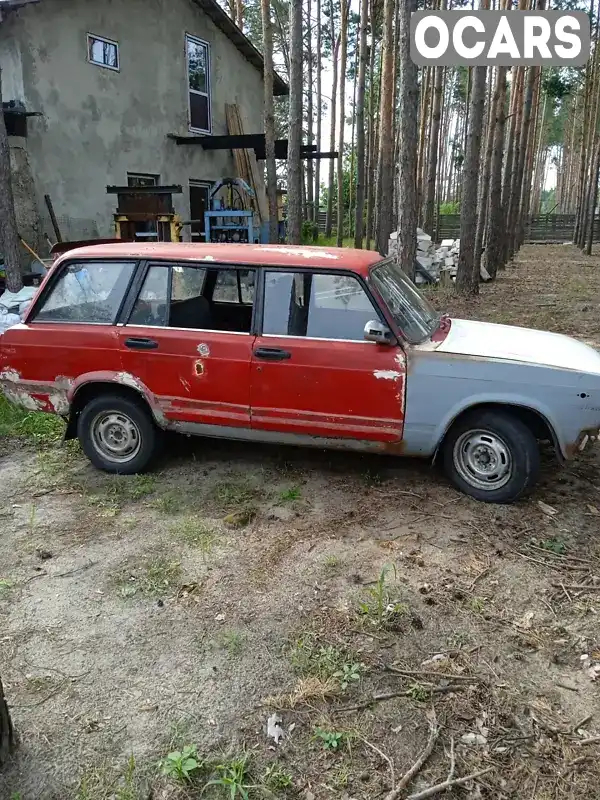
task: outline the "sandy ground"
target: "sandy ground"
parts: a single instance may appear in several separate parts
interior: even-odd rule
[[[250,797],[294,797],[317,800],[383,797],[400,779],[432,737],[433,753],[399,798],[446,780],[453,759],[456,778],[489,769],[484,775],[442,795],[466,798],[592,798],[598,796],[600,741],[589,741],[600,735],[600,565],[600,454],[592,451],[562,469],[545,453],[543,479],[531,497],[509,508],[479,504],[455,492],[435,467],[399,460],[172,438],[158,470],[148,476],[116,479],[94,471],[75,448],[32,448],[7,439],[0,443],[0,671],[21,741],[13,763],[0,777],[1,800],[132,800],[200,797],[204,784],[242,759]],[[573,247],[527,246],[511,269],[469,305],[438,293],[436,302],[465,316],[563,331],[600,346],[600,258],[584,258]],[[160,759],[189,744],[207,764],[184,782],[161,775]],[[266,734],[267,717],[277,712],[285,735],[279,745]],[[222,784],[208,788],[201,797],[233,797]]]

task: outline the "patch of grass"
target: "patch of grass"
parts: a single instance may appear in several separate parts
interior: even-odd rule
[[[298,485],[284,490],[280,492],[279,497],[279,502],[284,503],[293,503],[301,498],[301,489]]]
[[[366,669],[364,664],[354,659],[346,650],[330,645],[321,645],[314,634],[309,633],[296,641],[290,650],[290,659],[293,667],[300,676],[306,678],[316,678],[325,683],[331,679],[335,680],[343,691],[351,685],[359,682]]]
[[[392,595],[387,578],[391,570],[396,578],[396,570],[395,565],[385,565],[381,570],[377,580],[374,585],[366,589],[367,598],[359,603],[359,610],[361,614],[368,618],[374,626],[382,629],[396,627],[400,619],[407,613],[408,609],[406,605],[395,601]]]
[[[67,472],[75,463],[81,454],[78,443],[70,441],[59,447],[49,447],[38,452],[36,456],[36,462],[35,473],[46,480],[55,481],[59,478],[61,483],[66,483],[68,478]]]
[[[262,777],[262,784],[268,789],[275,791],[279,791],[291,787],[293,782],[292,777],[281,765],[275,762],[266,767],[265,771]]]
[[[469,599],[467,604],[471,611],[475,613],[480,614],[485,610],[485,606],[486,602],[484,598],[477,597],[473,597]]]
[[[10,403],[4,396],[0,394],[0,437],[15,437],[27,439],[39,446],[46,446],[59,442],[65,430],[65,424],[59,416],[35,411],[28,411]]]
[[[224,758],[212,766],[212,777],[203,785],[202,792],[212,786],[224,789],[224,795],[232,800],[236,800],[239,796],[242,800],[248,800],[250,791],[259,788],[252,780],[250,769],[250,753],[236,755]]]
[[[14,583],[12,580],[5,578],[0,578],[0,597],[4,596],[9,594],[14,587]]]
[[[170,489],[162,494],[153,501],[152,506],[165,515],[173,515],[181,513],[185,506],[185,500],[183,492],[177,489]]]
[[[170,593],[177,583],[181,574],[181,566],[179,562],[169,560],[161,557],[148,562],[136,568],[122,570],[117,580],[120,595],[125,598],[132,597],[139,594],[149,597],[162,597]]]
[[[188,544],[197,548],[206,556],[212,552],[216,537],[216,531],[214,527],[208,523],[200,519],[190,517],[171,527],[171,530],[182,537]]]
[[[340,562],[339,558],[334,555],[329,555],[324,558],[323,563],[324,567],[328,570],[333,571],[339,566]]]
[[[145,800],[148,796],[148,787],[143,785],[142,777],[138,774],[136,759],[132,753],[121,773],[115,774],[107,764],[100,767],[89,767],[81,778],[73,800]]]
[[[243,650],[246,640],[245,635],[235,630],[223,631],[219,638],[220,643],[223,648],[226,649],[231,656],[239,656]]]
[[[149,495],[155,490],[156,480],[154,475],[139,474],[130,476],[113,475],[108,477],[100,487],[88,494],[88,500],[89,504],[98,508],[101,516],[108,517],[115,517],[127,503],[138,501]]]
[[[254,500],[257,494],[257,489],[249,483],[247,479],[245,477],[239,481],[229,481],[218,484],[214,490],[214,498],[221,507],[228,509],[237,509],[250,503]]]

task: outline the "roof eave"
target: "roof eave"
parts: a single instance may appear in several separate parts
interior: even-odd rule
[[[262,55],[259,51],[218,4],[215,0],[193,0],[223,33],[227,36],[251,64],[264,74],[264,60]],[[274,96],[286,96],[290,92],[287,83],[275,72],[274,79]]]

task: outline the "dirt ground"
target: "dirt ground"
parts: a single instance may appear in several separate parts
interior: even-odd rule
[[[481,505],[455,492],[436,468],[410,461],[173,438],[157,471],[147,476],[116,479],[93,470],[76,448],[27,446],[13,439],[0,440],[0,672],[21,742],[13,763],[0,777],[1,800],[128,800],[214,797],[286,797],[307,800],[382,798],[395,787],[398,797],[412,797],[447,779],[485,773],[436,796],[464,798],[577,799],[600,797],[600,529],[600,451],[587,453],[562,469],[545,453],[543,479],[533,495],[511,507]],[[435,301],[457,315],[561,331],[600,346],[600,257],[584,258],[571,246],[526,246],[513,266],[469,305],[438,293]],[[429,742],[431,754],[411,781],[402,778]],[[278,744],[267,733],[267,719],[277,713],[284,736]],[[185,780],[184,757],[165,757],[193,745]]]

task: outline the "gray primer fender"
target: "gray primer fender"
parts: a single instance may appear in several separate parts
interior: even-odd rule
[[[468,408],[484,403],[506,404],[531,409],[546,419],[554,434],[556,443],[563,457],[570,457],[582,431],[600,428],[600,376],[568,370],[499,359],[490,359],[415,349],[410,350],[408,356],[404,437],[404,451],[407,455],[432,456],[455,418]]]

